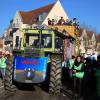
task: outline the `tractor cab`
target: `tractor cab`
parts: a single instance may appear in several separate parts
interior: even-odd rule
[[[22,30],[22,31],[21,35],[17,36],[15,35],[14,34],[15,38],[13,41],[14,43],[12,44],[16,44],[13,47],[13,54],[15,55],[19,55],[20,53],[20,56],[31,57],[36,57],[34,56],[41,57],[45,56],[45,54],[54,52],[62,52],[61,50],[63,46],[63,42],[65,38],[68,38],[64,35],[61,35],[61,34],[54,30],[48,29],[49,30],[42,29],[44,30],[34,29],[26,29]],[[20,43],[17,42],[20,41]]]

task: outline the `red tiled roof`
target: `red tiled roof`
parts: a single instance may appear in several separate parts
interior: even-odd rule
[[[96,37],[96,35],[95,32],[87,30],[86,29],[87,36],[89,40],[92,38],[92,37],[94,33]],[[84,29],[82,27],[81,29],[80,27],[78,36],[80,37],[82,34]]]
[[[99,33],[96,37],[97,41],[97,43],[100,43],[100,35]]]
[[[0,48],[3,48],[3,40],[4,39],[0,38]]]
[[[95,32],[91,31],[86,30],[88,38],[91,39],[93,35],[93,33]]]
[[[3,44],[0,44],[0,48],[3,48]]]
[[[3,40],[4,39],[0,38],[0,44],[3,44]]]
[[[23,23],[26,24],[32,24],[36,23],[39,15],[44,12],[49,13],[52,8],[54,4],[50,4],[50,5],[45,6],[41,8],[39,8],[35,10],[27,12],[20,12],[22,11],[19,12],[22,18]]]

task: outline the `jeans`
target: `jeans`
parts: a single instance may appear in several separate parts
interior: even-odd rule
[[[3,80],[5,80],[5,73],[6,69],[5,68],[1,68],[0,70],[1,70]]]
[[[78,93],[78,97],[81,97],[82,95],[82,79],[75,77],[74,78],[74,85],[73,94],[74,96],[77,92]]]

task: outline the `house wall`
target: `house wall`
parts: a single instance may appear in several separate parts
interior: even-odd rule
[[[13,34],[13,50],[15,48],[16,40],[16,36],[19,36],[19,40],[18,43],[19,43],[22,36],[21,32],[22,31],[18,30]]]
[[[95,34],[93,34],[92,39],[92,43],[93,47],[96,47],[96,38]]]
[[[83,29],[82,34],[79,38],[80,42],[80,47],[79,47],[81,55],[82,53],[83,55],[86,51],[85,48],[88,44],[87,43],[87,34],[85,29]]]
[[[31,26],[27,24],[21,24],[20,27],[20,29],[29,28],[31,28]]]
[[[62,16],[65,20],[69,18],[68,17],[61,4],[59,0],[58,0],[53,7],[47,16],[42,24],[44,24],[48,25],[48,19],[47,21],[48,18],[57,20],[58,21]]]
[[[88,46],[88,37],[85,29],[84,29],[80,38],[81,44],[81,45],[85,47]]]
[[[97,47],[96,48],[99,55],[100,53],[100,41],[98,44],[97,42]]]
[[[90,54],[89,53],[91,54],[96,51],[96,38],[95,33],[90,33],[93,34],[92,37],[89,37],[87,34],[87,32],[84,28],[81,35],[79,38],[81,42],[80,48],[82,52]]]
[[[16,12],[15,16],[13,20],[12,27],[16,28],[20,28],[21,24],[23,24],[21,17],[19,13],[20,12]]]

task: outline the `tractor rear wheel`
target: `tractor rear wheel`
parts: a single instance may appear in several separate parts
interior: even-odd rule
[[[7,65],[5,75],[5,80],[4,84],[5,90],[7,90],[11,92],[13,92],[17,90],[16,86],[14,85],[13,84],[13,79],[12,81],[13,77],[12,79],[13,71],[13,65],[11,61],[7,61]]]
[[[59,94],[60,93],[61,85],[61,57],[59,54],[59,58],[57,55],[53,55],[52,57],[51,55],[51,63],[50,76],[49,90],[50,95],[51,94]]]

